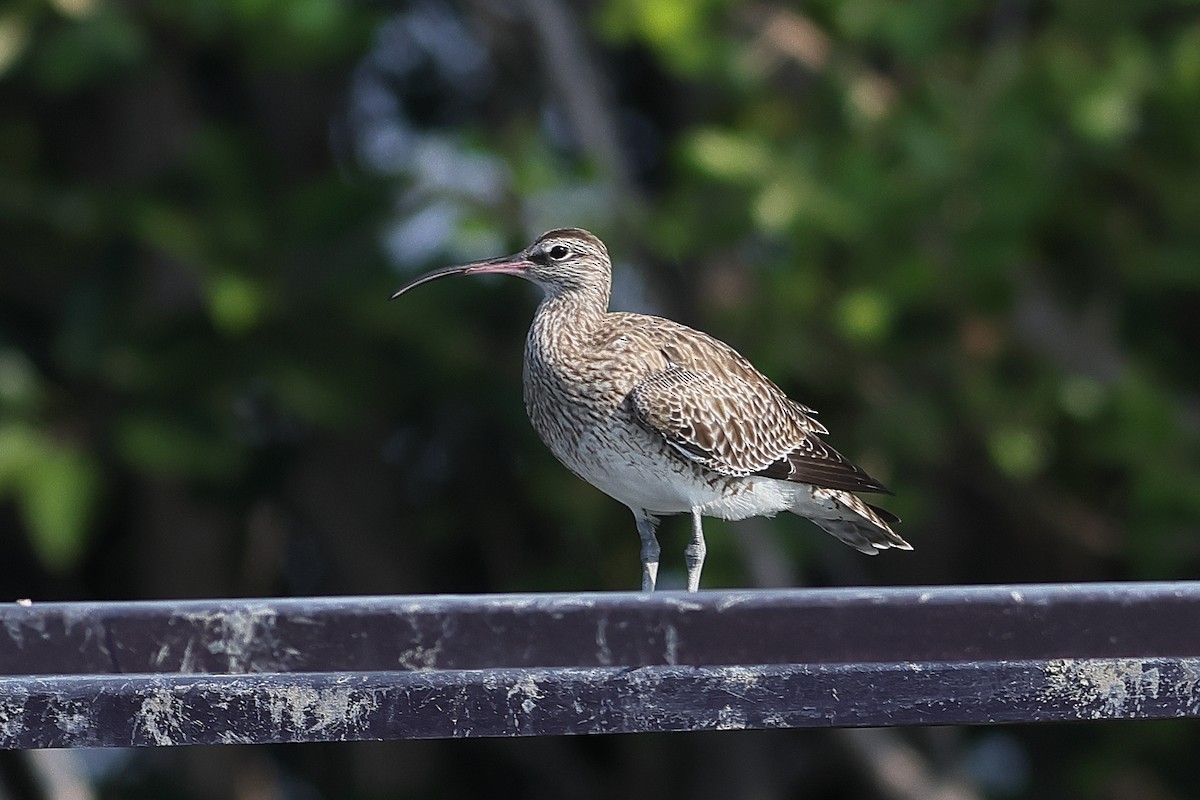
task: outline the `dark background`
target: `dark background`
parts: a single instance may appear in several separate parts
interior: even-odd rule
[[[863,558],[798,518],[709,523],[705,587],[1188,579],[1200,573],[1200,15],[1188,2],[756,2],[637,0],[376,4],[313,0],[178,1],[22,0],[0,11],[0,600],[115,599],[435,592],[626,590],[638,587],[638,540],[628,511],[560,468],[532,433],[521,406],[520,357],[537,293],[514,279],[456,279],[386,302],[403,279],[434,266],[515,251],[548,227],[583,225],[604,238],[617,263],[614,307],[665,314],[727,339],[797,399],[818,409],[835,445],[897,491],[886,502],[917,551]],[[784,732],[4,755],[0,790],[56,797],[55,777],[102,798],[718,797],[1185,798],[1200,786],[1200,736],[1193,722],[855,732]],[[663,586],[681,586],[686,522],[665,523]]]

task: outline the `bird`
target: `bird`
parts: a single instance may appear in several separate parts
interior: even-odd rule
[[[613,267],[606,247],[598,237],[578,227],[549,230],[516,254],[437,269],[410,280],[392,295],[393,300],[426,283],[453,275],[500,274],[517,276],[538,286],[544,292],[526,337],[523,366],[524,403],[533,428],[552,453],[568,470],[631,509],[640,538],[641,590],[655,591],[661,554],[657,533],[659,517],[690,513],[693,530],[684,551],[688,592],[698,591],[706,552],[702,517],[737,520],[787,511],[805,518],[858,551],[872,555],[883,549],[913,549],[892,527],[900,520],[893,514],[858,497],[856,493],[893,493],[822,440],[828,431],[811,408],[794,401],[731,346],[703,332],[663,317],[609,310]]]

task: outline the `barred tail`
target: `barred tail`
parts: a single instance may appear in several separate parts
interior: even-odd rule
[[[867,503],[849,492],[831,489],[815,488],[812,495],[815,507],[807,504],[790,509],[795,513],[808,518],[828,533],[863,553],[873,555],[884,549],[912,550],[912,546],[892,530],[891,525],[900,522],[896,516],[885,510]]]

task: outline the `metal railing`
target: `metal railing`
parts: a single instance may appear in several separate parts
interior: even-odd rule
[[[0,610],[0,747],[11,748],[247,743],[834,726],[877,726],[1200,716],[1200,583],[1155,583],[819,589],[638,594],[616,593],[10,604]]]

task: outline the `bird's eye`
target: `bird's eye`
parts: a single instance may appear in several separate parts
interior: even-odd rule
[[[562,245],[555,245],[548,249],[548,254],[552,259],[559,260],[566,258],[569,254],[569,251],[567,247]]]

